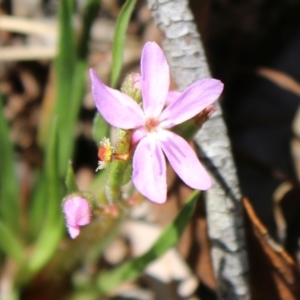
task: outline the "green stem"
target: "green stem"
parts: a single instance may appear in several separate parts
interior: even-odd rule
[[[107,201],[111,204],[120,202],[122,195],[122,188],[130,179],[131,159],[126,160],[122,160],[114,159],[111,163],[109,167],[108,174],[108,178],[105,189]],[[130,146],[131,132],[127,131],[119,130],[118,133],[119,137],[116,149],[116,154],[128,154],[130,150]]]

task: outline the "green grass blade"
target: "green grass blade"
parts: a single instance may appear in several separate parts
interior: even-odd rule
[[[103,294],[108,293],[125,281],[130,281],[136,279],[147,265],[164,254],[169,249],[177,244],[185,228],[193,214],[197,200],[199,195],[199,191],[196,191],[185,203],[178,215],[175,219],[164,231],[152,247],[143,255],[130,261],[126,262],[116,269],[109,272],[101,272],[96,279],[96,286],[99,292]]]
[[[60,180],[58,169],[58,152],[59,148],[58,143],[58,123],[56,118],[51,127],[51,133],[48,142],[45,161],[45,178],[47,185],[47,193],[39,201],[47,201],[46,212],[44,219],[44,224],[35,243],[35,249],[28,262],[26,273],[27,279],[44,266],[54,253],[56,249],[63,232],[64,227],[63,224],[63,219],[61,206],[62,192],[62,183]]]
[[[65,108],[65,112],[60,114],[59,121],[60,132],[59,133],[60,138],[59,141],[60,142],[59,159],[60,165],[59,172],[61,176],[65,176],[66,166],[69,160],[72,159],[74,147],[75,135],[75,131],[77,124],[79,111],[81,106],[84,95],[85,85],[85,75],[87,70],[87,66],[86,62],[78,61],[80,62],[75,63],[75,67],[74,72],[70,78],[71,86],[68,97],[69,106]]]
[[[44,172],[40,171],[37,174],[34,188],[31,199],[28,214],[29,212],[29,219],[28,217],[29,225],[27,235],[30,243],[35,239],[36,239],[40,232],[45,220],[45,215],[47,212],[47,199],[45,199],[45,195],[47,195],[48,191],[47,183]]]
[[[74,0],[66,0],[62,1],[59,1],[59,28],[60,32],[58,48],[58,52],[55,63],[55,73],[57,85],[57,100],[56,104],[57,111],[64,115],[66,115],[68,111],[70,102],[71,101],[69,93],[71,89],[71,78],[73,77],[75,65],[76,57],[76,51],[75,36],[73,20],[73,12]]]
[[[14,158],[14,154],[13,147],[9,138],[9,130],[8,125],[5,119],[4,114],[2,103],[2,97],[0,97],[0,139],[1,143],[0,152],[0,165],[1,169],[0,176],[0,217],[5,224],[15,233],[18,233],[20,230],[20,214],[19,191],[19,184],[16,175],[15,171]]]
[[[135,5],[136,0],[127,0],[123,6],[117,21],[113,42],[113,51],[112,49],[113,55],[112,69],[111,80],[111,85],[113,88],[116,87],[120,76],[123,60],[123,53],[125,41],[126,33],[129,21]]]
[[[89,50],[90,33],[92,25],[96,18],[99,12],[100,4],[100,0],[87,0],[84,10],[83,14],[82,19],[83,26],[82,31],[77,47],[77,53],[76,60],[72,82],[71,96],[72,100],[72,104],[69,109],[69,131],[71,132],[75,126],[77,119],[79,111],[84,95],[86,84],[86,76],[88,68],[88,64],[87,62]]]
[[[13,260],[20,265],[24,262],[25,254],[24,250],[22,246],[9,229],[4,223],[0,221],[0,248],[2,251],[4,253]]]
[[[98,0],[87,0],[86,5],[85,5],[82,19],[83,27],[81,36],[78,45],[78,52],[77,50],[79,60],[86,60],[88,53],[88,47],[90,39],[90,32],[92,25],[94,21],[98,15],[100,6],[100,1]]]
[[[46,155],[45,160],[45,170],[47,185],[48,193],[47,197],[48,203],[48,217],[47,221],[48,221],[50,227],[55,224],[56,220],[61,214],[60,204],[60,200],[62,189],[58,168],[58,160],[59,142],[58,137],[59,131],[57,119],[55,118],[52,125],[51,132],[49,139],[49,143],[47,147]]]
[[[73,4],[73,0],[60,1],[60,36],[59,49],[56,64],[57,94],[56,114],[58,115],[60,131],[60,149],[59,153],[60,171],[61,176],[65,174],[65,166],[73,154],[73,150],[76,124],[80,107],[83,99],[86,82],[86,74],[88,67],[87,63],[88,47],[90,36],[90,30],[93,22],[98,15],[99,7],[99,0],[88,0],[85,7],[83,15],[83,30],[79,40],[78,44],[75,43],[74,30],[72,22]]]
[[[60,34],[58,48],[58,54],[55,63],[55,75],[57,92],[56,93],[56,102],[54,114],[58,116],[58,121],[60,129],[59,139],[60,141],[59,158],[60,174],[63,175],[65,171],[65,167],[68,161],[74,140],[74,133],[69,132],[74,130],[74,124],[70,124],[70,109],[72,109],[73,102],[72,95],[72,86],[76,60],[76,51],[75,36],[73,20],[73,12],[74,0],[64,0],[59,2],[59,29]]]

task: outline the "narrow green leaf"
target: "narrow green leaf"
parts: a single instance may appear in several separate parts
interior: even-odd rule
[[[92,25],[94,21],[98,15],[100,6],[100,0],[87,0],[84,8],[82,20],[83,27],[81,36],[78,45],[78,52],[77,50],[79,60],[86,60],[88,53],[88,47],[90,39],[90,32]]]
[[[35,248],[28,262],[26,270],[26,278],[28,279],[44,266],[52,256],[56,249],[63,232],[63,218],[61,210],[62,186],[59,179],[58,164],[58,123],[56,118],[52,123],[51,132],[46,150],[45,165],[45,177],[47,185],[46,194],[41,197],[40,201],[47,201],[46,213],[44,217],[44,224],[35,243]]]
[[[49,145],[48,143],[45,159],[45,170],[47,186],[48,191],[47,198],[48,206],[47,210],[49,210],[47,216],[46,222],[49,227],[53,226],[61,214],[60,203],[60,199],[62,190],[58,168],[59,164],[58,158],[59,144],[59,138],[58,140],[59,132],[59,124],[56,117],[52,123],[51,133],[49,137]]]
[[[25,255],[25,252],[22,246],[12,233],[8,227],[1,221],[0,222],[0,248],[7,256],[11,258],[17,263],[20,265],[24,262]]]
[[[125,281],[130,281],[136,279],[147,265],[164,254],[169,249],[177,244],[185,228],[193,214],[197,200],[199,195],[199,191],[196,191],[185,203],[178,215],[175,219],[164,231],[152,247],[143,255],[130,261],[126,262],[116,269],[109,272],[101,272],[96,279],[96,286],[100,293],[104,294],[111,291]]]
[[[84,93],[85,83],[85,77],[87,70],[87,61],[89,37],[90,28],[98,12],[99,4],[99,0],[87,0],[83,18],[83,30],[77,47],[75,40],[75,34],[73,20],[73,14],[74,0],[63,0],[59,2],[59,26],[60,34],[58,50],[58,54],[55,63],[56,97],[56,101],[54,113],[57,117],[57,121],[53,124],[52,129],[48,129],[51,141],[47,144],[46,151],[46,163],[43,178],[46,182],[46,186],[41,187],[37,187],[34,207],[32,211],[38,217],[39,210],[44,212],[44,223],[35,244],[35,250],[29,261],[25,271],[27,280],[45,264],[52,256],[62,235],[64,227],[64,221],[61,210],[62,187],[58,178],[64,176],[66,169],[66,163],[71,158],[74,144],[75,131],[78,114]],[[74,190],[77,186],[73,175],[69,169],[66,180],[68,187]],[[37,223],[40,223],[40,219],[36,218]]]
[[[5,119],[4,114],[2,103],[2,97],[0,97],[0,139],[1,143],[0,152],[0,164],[1,168],[0,177],[0,217],[14,233],[20,233],[20,214],[19,191],[19,183],[18,183],[15,171],[14,156],[13,146],[12,145],[9,136],[9,130],[8,125]]]
[[[76,60],[72,82],[72,87],[70,95],[72,99],[72,104],[69,111],[69,131],[72,137],[72,129],[74,132],[74,128],[77,121],[79,111],[84,95],[86,84],[86,76],[88,69],[88,65],[87,61],[89,50],[90,33],[92,25],[98,14],[100,6],[100,0],[87,0],[84,9],[82,18],[82,22],[83,26],[82,31],[77,47],[77,53]],[[72,150],[67,151],[72,155]]]
[[[40,232],[45,220],[45,216],[47,213],[47,201],[45,198],[48,192],[47,183],[44,172],[40,171],[36,176],[36,180],[29,207],[29,215],[28,219],[29,223],[27,237],[31,243],[35,239],[36,239]]]
[[[59,171],[61,176],[65,175],[65,166],[72,157],[75,138],[75,133],[76,125],[78,118],[79,111],[81,106],[84,95],[86,79],[85,75],[87,71],[87,62],[79,61],[75,64],[74,75],[68,79],[72,83],[68,95],[68,99],[64,101],[69,103],[68,109],[66,106],[64,112],[58,111],[59,122],[60,126],[60,132],[59,136],[60,146],[59,157],[60,167]],[[62,101],[60,97],[57,101]]]
[[[58,52],[55,63],[55,74],[57,82],[57,92],[58,100],[56,104],[58,112],[64,113],[66,116],[70,104],[69,93],[71,89],[71,79],[74,73],[75,64],[76,58],[76,51],[75,36],[73,20],[73,12],[74,0],[65,0],[63,1],[59,1],[59,31],[60,35],[59,37]]]
[[[68,165],[66,178],[65,183],[68,190],[68,193],[78,192],[79,190],[76,182],[75,175],[73,169],[72,163],[70,162],[69,161]]]
[[[74,29],[72,22],[73,4],[74,0],[60,1],[60,36],[59,49],[56,64],[57,94],[56,114],[58,115],[58,121],[60,125],[60,149],[59,153],[60,169],[60,174],[64,175],[65,169],[64,167],[73,154],[74,141],[75,137],[75,129],[79,111],[83,100],[86,83],[86,75],[88,67],[87,63],[88,47],[90,36],[90,31],[92,24],[98,13],[99,9],[99,0],[88,0],[84,9],[83,18],[83,29],[77,46],[74,37],[75,36]]]
[[[123,6],[117,21],[116,26],[115,33],[113,41],[113,51],[112,49],[113,55],[112,70],[111,79],[111,86],[116,87],[120,76],[123,60],[123,53],[125,41],[126,33],[129,21],[135,5],[136,0],[127,0]]]
[[[73,16],[74,0],[65,0],[59,2],[59,35],[58,54],[56,59],[57,79],[58,87],[70,84],[69,80],[73,73],[76,56],[75,33],[74,31]]]
[[[76,125],[78,118],[79,111],[84,97],[84,95],[86,84],[86,76],[88,68],[87,62],[85,61],[78,60],[76,63],[72,80],[72,88],[69,96],[71,99],[71,106],[69,107],[68,116],[68,124],[69,128],[68,130],[71,137],[74,137],[74,129]],[[73,146],[74,140],[70,139],[71,143],[69,142],[70,145]]]
[[[60,140],[59,159],[60,173],[62,176],[65,171],[65,167],[70,157],[72,147],[74,140],[74,124],[69,123],[71,118],[70,113],[73,104],[72,93],[72,86],[76,60],[76,51],[75,36],[73,20],[73,12],[74,0],[64,0],[59,2],[59,27],[60,33],[57,57],[55,63],[55,75],[57,91],[56,92],[56,96],[55,115],[57,115],[60,129],[59,140]]]
[[[26,268],[26,272],[24,272],[24,276],[21,276],[22,279],[28,281],[35,274],[49,261],[56,251],[58,246],[59,241],[60,241],[64,231],[64,225],[63,227],[64,221],[62,217],[56,222],[55,226],[53,225],[52,229],[47,228],[47,230],[43,229],[43,231],[39,237],[35,245],[35,250],[33,254],[28,261]]]

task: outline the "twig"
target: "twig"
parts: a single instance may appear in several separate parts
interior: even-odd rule
[[[18,33],[23,34],[33,34],[49,38],[50,37],[56,40],[58,35],[57,24],[55,23],[50,23],[43,21],[32,20],[23,18],[8,16],[1,16],[0,19],[0,29]]]
[[[34,46],[26,47],[24,46],[12,47],[6,46],[8,47],[2,47],[0,50],[0,61],[8,61],[25,60],[46,59],[53,59],[56,55],[56,46]]]

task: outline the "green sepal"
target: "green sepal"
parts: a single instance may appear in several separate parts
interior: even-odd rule
[[[137,77],[141,76],[140,75],[136,73],[131,73],[127,75],[124,80],[121,87],[121,91],[129,96],[139,104],[142,102],[142,93],[140,88],[137,88],[133,85],[135,84],[135,80],[137,80],[136,76]]]

